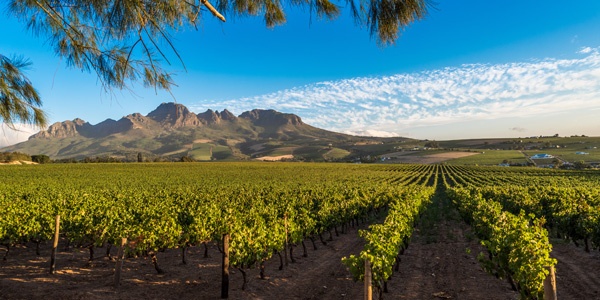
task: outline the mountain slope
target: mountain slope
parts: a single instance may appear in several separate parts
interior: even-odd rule
[[[209,110],[196,115],[183,105],[175,103],[163,103],[146,116],[136,113],[125,116],[117,121],[109,119],[94,125],[78,118],[71,121],[57,122],[44,131],[32,135],[29,140],[0,150],[3,151],[15,151],[31,154],[45,154],[56,160],[102,157],[110,157],[119,160],[137,160],[139,152],[147,160],[154,160],[158,158],[173,160],[186,156],[201,160],[232,160],[276,156],[315,160],[343,159],[351,154],[350,149],[356,142],[369,143],[380,143],[382,138],[357,137],[324,130],[305,124],[299,116],[278,112],[274,110],[251,110],[236,116],[224,109],[222,112]],[[394,140],[407,140],[398,137]]]

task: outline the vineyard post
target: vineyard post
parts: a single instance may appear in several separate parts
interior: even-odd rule
[[[117,288],[120,284],[121,275],[124,257],[124,248],[127,242],[127,238],[122,238],[121,241],[120,246],[118,250],[117,259],[115,270],[115,274],[114,281],[115,288]]]
[[[224,234],[223,237],[223,245],[222,268],[222,279],[221,294],[221,298],[224,299],[228,298],[229,280],[229,234]]]
[[[372,275],[371,270],[370,263],[368,259],[366,259],[365,261],[365,265],[364,286],[364,300],[372,300]]]
[[[55,228],[55,232],[54,236],[52,252],[51,251],[50,270],[50,274],[54,274],[55,270],[56,253],[58,245],[60,229],[60,215],[56,215]]]
[[[555,271],[553,266],[548,266],[546,267],[545,267],[549,272],[547,276],[544,281],[544,299],[549,300],[556,300],[557,298],[556,280],[555,275]]]
[[[287,217],[287,213],[285,213],[284,216],[285,235],[285,240],[284,251],[284,259],[285,265],[287,268],[288,264],[288,258],[287,254],[288,248],[288,226]]]

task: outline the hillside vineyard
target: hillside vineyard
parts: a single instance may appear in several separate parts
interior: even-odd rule
[[[365,240],[363,250],[341,260],[355,280],[364,280],[365,261],[369,261],[373,286],[381,295],[399,264],[421,215],[433,206],[449,205],[445,209],[457,209],[461,216],[472,228],[487,251],[479,256],[484,269],[501,278],[507,278],[523,298],[542,299],[548,268],[558,262],[549,256],[552,249],[548,233],[584,245],[587,252],[600,248],[600,200],[599,177],[597,173],[519,168],[475,167],[436,165],[373,165],[274,163],[235,163],[141,164],[74,164],[23,166],[6,166],[0,169],[0,240],[5,247],[4,261],[9,261],[14,253],[30,247],[49,247],[54,236],[56,216],[60,216],[60,241],[73,249],[87,248],[92,261],[95,248],[106,247],[108,256],[126,239],[124,265],[135,256],[150,257],[157,272],[161,274],[160,255],[166,249],[182,249],[182,263],[186,263],[186,249],[216,244],[224,258],[223,269],[236,268],[243,277],[243,289],[247,284],[246,270],[260,268],[263,277],[265,261],[281,258],[281,269],[288,258],[294,261],[294,248],[303,255],[327,239],[360,225],[371,224],[358,232]]]

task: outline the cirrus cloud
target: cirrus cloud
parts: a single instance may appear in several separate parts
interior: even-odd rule
[[[326,129],[345,132],[379,133],[383,136],[393,136],[413,128],[432,126],[472,121],[493,120],[510,117],[524,118],[581,109],[598,109],[600,105],[600,56],[598,48],[583,47],[573,59],[557,59],[549,58],[532,61],[501,64],[472,64],[413,73],[389,76],[354,78],[322,82],[279,91],[268,94],[224,101],[203,101],[189,106],[194,110],[198,111],[210,108],[226,108],[238,113],[255,108],[270,108],[299,115],[309,124]]]

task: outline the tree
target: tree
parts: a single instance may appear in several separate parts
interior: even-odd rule
[[[429,141],[423,145],[425,146],[423,147],[432,148],[439,148],[439,144],[438,142],[434,140],[435,141]]]
[[[554,158],[552,161],[552,162],[554,166],[554,168],[559,168],[563,165],[563,161],[557,158]]]
[[[50,157],[46,155],[42,154],[38,154],[40,155],[32,155],[31,158],[32,161],[37,163],[42,164],[50,163],[51,161]]]
[[[18,152],[0,152],[0,162],[24,161],[31,161],[31,157],[27,154]]]
[[[108,91],[115,89],[127,89],[130,83],[141,80],[145,86],[169,91],[174,84],[170,73],[162,67],[161,60],[171,64],[166,55],[167,50],[172,51],[183,65],[183,61],[171,41],[171,34],[186,27],[194,27],[198,25],[205,10],[225,23],[225,15],[245,16],[250,15],[263,15],[266,26],[271,27],[285,23],[284,3],[296,7],[307,7],[318,16],[333,19],[340,13],[339,5],[328,0],[290,0],[286,3],[273,0],[215,0],[216,8],[207,0],[9,0],[7,7],[8,14],[24,22],[32,33],[46,37],[57,55],[65,60],[69,67],[96,73],[103,88]],[[368,27],[380,44],[392,44],[398,37],[400,29],[415,21],[425,17],[429,5],[427,0],[346,0],[357,23]],[[20,71],[30,63],[21,59],[10,59],[0,55],[2,65],[0,69],[0,116],[4,123],[11,125],[17,120],[42,127],[47,123],[41,107],[40,97]],[[168,45],[166,49],[159,47],[161,41]]]
[[[195,159],[191,158],[193,157],[187,156],[182,156],[180,159],[181,162],[195,162]]]
[[[581,160],[574,163],[574,168],[578,170],[581,170],[586,169],[590,167],[590,165],[585,162],[586,161]]]
[[[15,129],[14,123],[22,123],[42,126],[46,126],[46,116],[40,108],[41,104],[41,99],[38,93],[27,78],[22,71],[28,67],[31,63],[23,58],[17,57],[11,59],[0,54],[0,117],[9,128]]]

